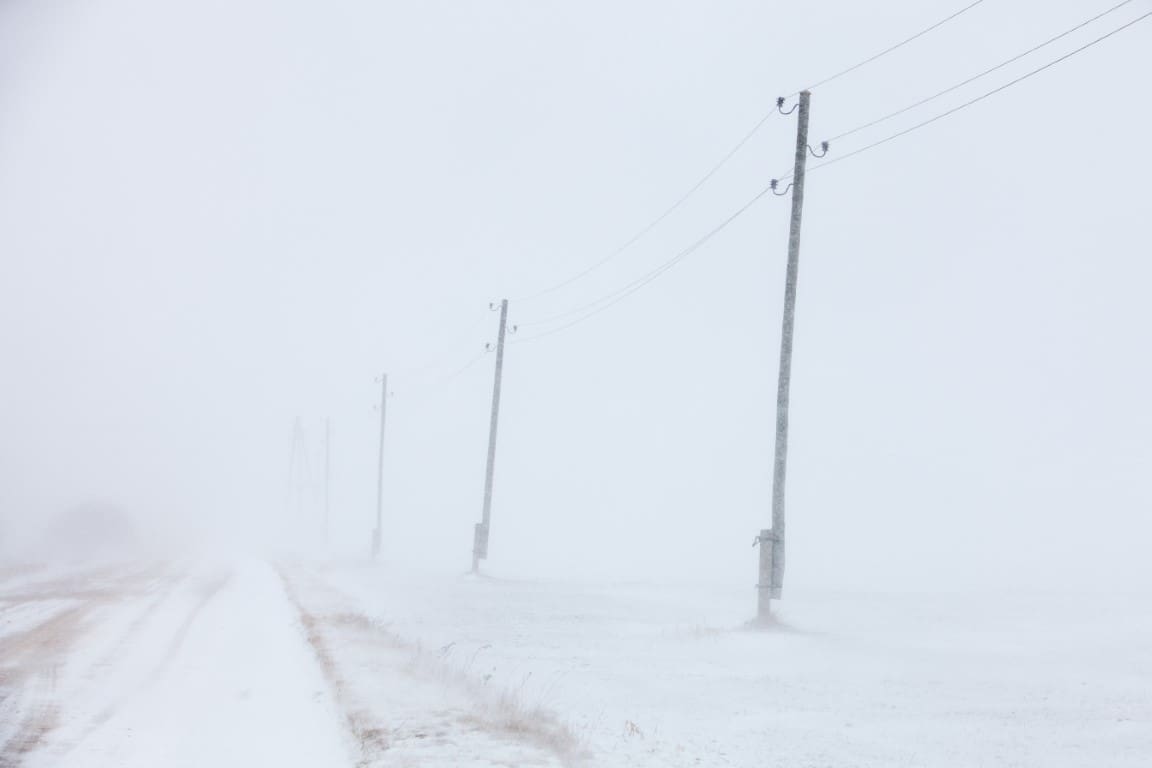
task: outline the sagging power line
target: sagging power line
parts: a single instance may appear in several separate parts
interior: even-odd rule
[[[1024,81],[1100,43],[1152,16],[1152,11],[1148,12],[1069,52],[1008,82],[933,117],[847,153],[813,166],[811,172],[842,161],[888,143],[954,114]]]
[[[741,150],[762,128],[769,119],[779,111],[779,104],[760,117],[750,130],[702,176],[670,205],[640,228],[623,243],[589,266],[561,280],[531,293],[513,298],[515,302],[531,301],[563,289],[599,269],[629,249],[646,236],[676,211],[693,196]],[[851,66],[804,89],[810,91],[818,86],[829,83],[861,68],[891,53],[938,28],[984,2],[984,0],[978,0],[893,45]],[[800,91],[795,91],[791,95],[798,95]]]
[[[812,172],[855,156],[895,140],[961,111],[1022,82],[1102,42],[1152,16],[1150,11],[1090,41],[1071,51],[1003,84],[939,114],[856,149],[839,155],[813,166],[807,171]],[[792,178],[791,170],[776,176],[775,181],[782,182]],[[1111,9],[1100,16],[1105,15],[1115,9]]]
[[[912,35],[889,47],[857,63],[817,82],[812,84],[801,90],[811,91],[836,80],[884,57],[955,19],[984,2],[984,0],[975,0],[975,1]],[[790,95],[799,95],[800,91],[795,91]]]
[[[706,234],[668,260],[621,288],[582,306],[556,316],[532,322],[522,322],[518,325],[542,324],[556,321],[584,313],[567,323],[532,336],[519,339],[512,343],[529,342],[555,334],[572,327],[613,306],[655,280],[689,256],[738,218],[758,201],[772,191],[772,187],[765,187]]]
[[[1135,0],[1124,0],[1110,8],[1020,53],[960,82],[895,111],[830,137],[828,141],[833,142],[880,124],[955,91],[1024,58],[1114,12],[1133,2]]]
[[[624,243],[590,266],[577,273],[542,290],[514,299],[518,302],[532,300],[550,294],[571,284],[597,270],[633,246],[677,210],[700,189],[740,151],[778,110],[773,109],[761,117],[751,129],[715,164],[692,186],[665,210],[646,224]]]
[[[559,326],[537,334],[519,339],[513,343],[529,342],[552,335],[578,324],[621,301],[656,279],[696,250],[745,211],[751,205],[770,191],[776,192],[775,182],[791,179],[794,173],[790,171],[773,180],[773,185],[763,190],[702,238],[640,277],[611,292],[591,301],[557,314],[518,322],[522,326],[545,325],[570,320]],[[1028,73],[935,117],[859,149],[813,166],[812,171],[863,152],[912,132],[931,123],[948,116],[1012,86],[1106,39],[1152,14],[1150,12]],[[1087,20],[1059,35],[997,66],[901,111],[905,112],[914,107],[957,89],[1057,40],[1128,4],[1131,0],[1125,1]],[[821,157],[829,151],[829,141],[822,143],[822,155],[808,145],[807,150],[816,157]]]
[[[492,351],[492,344],[485,344],[480,350],[461,363],[450,369],[444,375],[420,384],[416,386],[409,384],[407,390],[403,385],[397,388],[400,398],[408,400],[418,400],[428,395],[438,391],[455,381],[478,364],[484,357]],[[433,366],[426,366],[427,370],[433,368]],[[440,368],[447,368],[447,366],[434,366]]]

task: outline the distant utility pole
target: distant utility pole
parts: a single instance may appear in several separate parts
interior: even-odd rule
[[[381,396],[379,408],[380,412],[378,462],[377,501],[376,510],[376,525],[373,533],[372,548],[372,555],[374,559],[380,555],[382,536],[383,477],[386,416],[386,404],[388,392],[387,374],[381,374]]]
[[[326,546],[329,544],[330,526],[330,497],[331,475],[331,421],[330,417],[326,417],[325,422],[325,472],[324,495],[324,542]]]
[[[497,438],[505,339],[507,326],[508,299],[503,299],[500,306],[499,332],[496,351],[495,372],[490,423],[490,429],[482,518],[482,522],[475,525],[474,534],[472,572],[477,573],[479,569],[479,561],[487,558],[489,537],[489,531]]]
[[[792,202],[782,331],[780,350],[772,505],[772,529],[762,529],[756,540],[760,547],[760,561],[758,591],[758,621],[769,622],[771,615],[771,599],[779,599],[782,595],[785,560],[785,490],[791,366],[798,267],[806,162],[809,149],[807,134],[809,121],[810,93],[803,90],[799,95],[799,108],[794,168],[792,182]]]

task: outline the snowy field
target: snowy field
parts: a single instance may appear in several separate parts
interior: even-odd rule
[[[1148,766],[1152,760],[1152,615],[1148,596],[788,594],[777,629],[757,632],[743,627],[755,600],[751,589],[533,582],[400,572],[379,566],[243,562],[109,565],[84,569],[10,568],[0,571],[0,766],[797,766]]]

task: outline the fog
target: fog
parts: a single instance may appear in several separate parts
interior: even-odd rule
[[[795,119],[776,116],[694,196],[645,237],[585,277],[537,299],[517,301],[599,262],[676,201],[771,108],[775,99],[836,72],[949,12],[955,2],[477,2],[10,0],[0,3],[0,359],[0,553],[19,560],[68,510],[116,508],[136,520],[145,541],[367,558],[375,512],[378,375],[389,373],[383,559],[465,571],[482,499],[493,355],[455,374],[496,338],[491,302],[510,297],[515,343],[549,326],[528,325],[613,292],[695,241],[792,164]],[[788,489],[789,587],[799,590],[1127,590],[1152,585],[1145,541],[1152,531],[1149,259],[1148,29],[1140,26],[951,117],[808,177],[799,282]],[[512,576],[754,584],[753,536],[770,522],[772,449],[788,212],[787,198],[769,196],[662,278],[583,324],[507,350],[488,570]],[[939,90],[1080,22],[1092,8],[1019,0],[988,5],[868,67],[812,91],[812,143]],[[832,158],[914,122],[910,116],[832,144]],[[331,419],[331,519],[325,544],[322,499],[325,419]],[[310,481],[290,474],[295,420],[305,431]],[[1056,51],[1014,66],[972,96],[1056,56]],[[924,118],[962,100],[926,106]]]

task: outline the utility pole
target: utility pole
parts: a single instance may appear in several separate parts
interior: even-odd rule
[[[806,162],[809,150],[808,135],[810,92],[802,91],[799,95],[799,108],[794,168],[792,182],[792,201],[779,369],[772,502],[772,528],[762,530],[756,540],[761,546],[758,591],[758,620],[763,623],[771,621],[771,599],[779,599],[782,595],[785,560],[785,491],[791,366],[798,267]]]
[[[474,534],[472,572],[478,573],[480,560],[487,558],[489,537],[489,531],[497,438],[505,338],[507,326],[508,299],[503,299],[500,306],[499,334],[497,342],[494,383],[490,423],[490,428],[482,518],[482,522],[475,525]]]
[[[379,408],[380,412],[377,491],[376,524],[373,534],[372,547],[372,555],[374,559],[378,557],[381,549],[382,535],[383,478],[386,417],[386,404],[388,392],[387,374],[381,374],[381,396]]]
[[[324,542],[325,546],[329,546],[330,526],[330,508],[331,464],[331,421],[330,417],[325,417],[325,472],[324,495]]]

